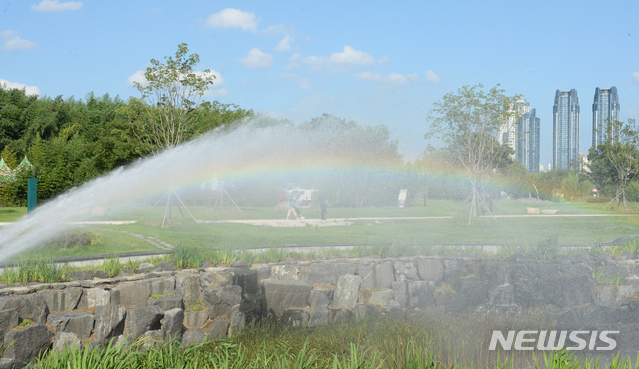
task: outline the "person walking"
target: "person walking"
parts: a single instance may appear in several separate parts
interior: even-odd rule
[[[301,215],[301,207],[299,199],[299,196],[297,196],[293,204],[295,210],[300,219],[304,219],[306,218]]]
[[[326,220],[325,217],[327,210],[327,198],[320,203],[321,220]]]
[[[294,201],[292,198],[288,197],[288,206],[289,206],[287,215],[287,219],[288,221],[291,214],[292,212],[296,220],[298,220],[298,217],[297,212],[294,206]]]

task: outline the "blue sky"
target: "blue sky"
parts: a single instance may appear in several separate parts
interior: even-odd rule
[[[200,69],[212,69],[219,78],[206,99],[230,103],[259,112],[266,111],[301,123],[325,112],[365,124],[386,124],[398,141],[405,160],[414,160],[427,144],[422,135],[428,130],[427,114],[433,103],[461,86],[479,84],[490,87],[498,83],[510,94],[522,94],[536,110],[541,122],[541,164],[551,162],[552,110],[555,90],[577,89],[581,106],[580,151],[586,153],[591,143],[592,105],[595,88],[618,87],[622,120],[639,117],[639,1],[459,1],[449,0],[409,2],[355,1],[290,2],[240,1],[25,1],[0,1],[0,81],[11,87],[23,87],[40,95],[83,98],[89,91],[99,95],[140,96],[130,83],[147,67],[150,59],[174,54],[179,43],[187,43],[191,52],[200,54]]]

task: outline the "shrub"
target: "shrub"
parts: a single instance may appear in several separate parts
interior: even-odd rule
[[[45,245],[49,246],[52,245],[58,247],[59,250],[68,250],[83,247],[92,247],[100,244],[101,243],[100,239],[101,235],[86,229],[78,229],[65,232],[49,240]]]

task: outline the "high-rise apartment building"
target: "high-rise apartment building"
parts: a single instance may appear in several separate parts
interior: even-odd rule
[[[579,123],[580,109],[576,89],[568,91],[556,91],[555,100],[553,108],[553,158],[552,165],[553,169],[570,169],[572,165],[578,165],[579,155]]]
[[[521,116],[530,111],[530,106],[526,99],[518,99],[515,104],[510,107],[509,112],[512,113],[516,113],[509,117],[507,121],[500,127],[500,131],[497,139],[498,139],[499,144],[511,147],[514,151],[513,158],[517,157],[516,127]]]
[[[517,140],[516,151],[516,159],[524,165],[525,165],[530,173],[538,173],[540,168],[539,164],[540,144],[540,119],[536,117],[536,109],[530,109],[530,111],[524,114],[519,118],[519,122],[516,126],[516,136]]]
[[[595,90],[594,100],[592,110],[592,146],[595,147],[605,140],[605,128],[608,122],[611,122],[620,119],[620,110],[619,99],[616,86],[614,86],[609,89],[601,89],[597,87]]]

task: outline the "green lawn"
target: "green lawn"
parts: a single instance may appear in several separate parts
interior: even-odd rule
[[[27,211],[27,207],[0,207],[0,222],[12,222],[17,220],[22,216],[26,215]]]
[[[149,243],[138,238],[118,232],[111,232],[98,229],[127,230],[147,236],[152,236],[174,245],[191,245],[205,247],[246,246],[296,244],[334,244],[342,243],[373,244],[392,243],[401,244],[444,244],[466,243],[526,245],[558,234],[560,243],[591,243],[614,240],[619,237],[639,233],[639,216],[585,217],[551,217],[540,215],[512,218],[476,218],[468,225],[468,208],[464,209],[461,202],[438,200],[429,200],[426,206],[416,206],[404,209],[392,207],[344,208],[328,208],[328,219],[382,217],[389,218],[410,217],[449,216],[461,209],[453,219],[430,219],[408,220],[403,219],[365,220],[352,220],[352,225],[322,227],[311,225],[300,227],[276,227],[229,223],[216,223],[194,224],[187,213],[183,219],[176,206],[173,210],[174,218],[166,229],[161,226],[165,208],[157,207],[143,221],[127,225],[94,225],[86,227],[102,235],[100,245],[69,250],[60,250],[55,247],[48,247],[25,253],[21,257],[35,256],[56,257],[152,250],[159,250]],[[498,200],[492,205],[495,215],[524,215],[526,207],[559,210],[559,214],[602,214],[623,213],[614,205],[602,210],[604,204],[572,203],[531,203],[509,200]],[[212,207],[191,206],[190,210],[199,220],[240,219],[285,219],[286,215],[274,212],[273,208],[244,208],[242,214],[228,206],[212,215]],[[86,216],[77,220],[138,220],[152,207],[146,206],[129,205],[126,209],[107,209],[104,217]],[[301,209],[307,219],[319,219],[319,211],[317,207]],[[24,214],[23,208],[0,208],[8,214]]]
[[[313,226],[285,228],[229,223],[194,224],[190,221],[182,220],[172,223],[168,228],[161,228],[156,221],[116,226],[101,226],[116,229],[124,229],[138,233],[153,236],[173,244],[193,245],[207,247],[269,245],[319,243],[365,243],[369,244],[394,242],[402,244],[409,243],[423,244],[444,243],[522,244],[532,243],[559,234],[559,243],[592,243],[602,241],[609,241],[622,236],[638,233],[639,217],[585,217],[563,218],[546,217],[512,218],[481,218],[473,220],[472,225],[467,225],[467,216],[459,216],[452,219],[400,220],[359,220],[348,226],[333,226],[325,227]]]
[[[462,207],[459,214],[468,213],[463,207],[467,206],[461,202],[446,200],[428,200],[425,206],[419,205],[402,209],[395,207],[370,207],[356,208],[344,207],[334,208],[329,206],[327,214],[328,218],[390,217],[409,217],[450,216]],[[627,213],[613,204],[603,209],[604,204],[600,204],[560,202],[554,203],[528,203],[523,201],[502,199],[493,202],[493,212],[497,215],[508,215],[525,214],[526,207],[535,207],[541,210],[550,209],[557,209],[560,214]],[[189,211],[199,220],[252,219],[286,219],[286,214],[274,212],[275,207],[243,208],[241,213],[233,206],[216,209],[214,214],[212,206],[188,206]],[[152,206],[141,204],[129,204],[125,206],[105,208],[106,215],[101,217],[88,215],[78,216],[77,220],[91,221],[96,220],[140,220],[146,213],[150,211],[145,220],[155,220],[162,221],[165,211],[165,206],[158,206],[152,210]],[[301,209],[303,215],[309,219],[319,219],[320,214],[318,205],[313,207]],[[180,208],[176,206],[172,207],[173,217],[181,218]],[[185,218],[191,218],[185,210],[181,211]],[[637,213],[637,208],[635,204],[630,212]]]
[[[137,237],[126,234],[120,232],[103,230],[92,226],[91,230],[100,235],[99,244],[92,247],[84,246],[71,249],[62,249],[56,245],[52,245],[34,248],[10,259],[13,260],[21,260],[19,259],[29,260],[41,258],[56,258],[72,256],[121,253],[128,252],[153,251],[158,251],[159,249],[151,244]]]

